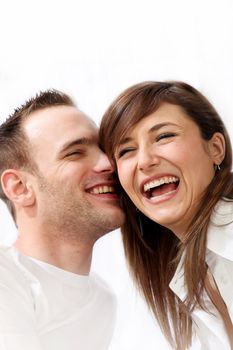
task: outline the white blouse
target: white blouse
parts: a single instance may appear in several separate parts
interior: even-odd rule
[[[206,257],[206,261],[213,276],[223,299],[228,309],[229,314],[233,323],[233,201],[227,200],[221,200],[217,205],[212,216],[208,231],[208,237]],[[227,334],[226,333],[223,321],[218,312],[209,299],[208,295],[205,293],[204,297],[210,313],[206,312],[199,308],[195,309],[192,314],[193,324],[194,331],[200,343],[199,349],[204,350],[231,350]],[[186,296],[186,288],[184,284],[183,268],[182,265],[183,259],[181,259],[174,276],[170,283],[170,287],[181,300],[184,300]]]

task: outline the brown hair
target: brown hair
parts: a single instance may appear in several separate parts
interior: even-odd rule
[[[122,206],[126,213],[127,220],[122,228],[124,248],[130,270],[139,288],[143,293],[148,304],[156,317],[163,332],[174,349],[185,349],[190,345],[192,336],[192,323],[190,315],[196,304],[205,309],[202,293],[205,287],[206,267],[205,258],[207,230],[211,214],[215,205],[222,196],[233,198],[233,183],[231,174],[232,154],[230,140],[224,125],[216,110],[204,96],[194,88],[186,83],[173,81],[167,82],[152,82],[148,81],[132,86],[123,92],[110,106],[103,117],[100,129],[100,139],[102,147],[115,165],[114,153],[121,140],[130,129],[141,120],[157,110],[163,102],[180,106],[184,111],[199,127],[202,138],[209,141],[215,132],[223,133],[226,144],[226,154],[221,167],[206,190],[199,207],[182,244],[170,230],[152,221],[137,210],[123,189],[121,196]],[[169,287],[169,283],[174,275],[178,262],[184,251],[184,275],[188,293],[185,302],[181,302]]]
[[[9,116],[6,120],[0,127],[0,178],[4,170],[11,168],[18,169],[24,169],[34,173],[38,170],[31,154],[29,142],[23,130],[23,123],[33,112],[50,107],[65,105],[70,106],[76,106],[69,96],[59,91],[52,89],[36,94],[36,96],[27,101],[20,107],[15,110],[13,114]],[[14,207],[11,201],[5,195],[1,185],[0,190],[0,198],[5,202],[13,217],[15,219]]]

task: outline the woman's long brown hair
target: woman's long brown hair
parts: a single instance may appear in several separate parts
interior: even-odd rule
[[[170,230],[154,222],[138,211],[122,188],[121,201],[127,219],[122,228],[124,249],[130,270],[133,277],[152,311],[156,317],[163,332],[173,349],[181,350],[189,348],[192,338],[192,328],[191,313],[196,304],[205,310],[205,305],[202,298],[207,269],[205,259],[207,235],[207,230],[211,214],[216,204],[221,197],[233,198],[233,183],[231,174],[232,158],[231,144],[223,122],[214,108],[206,98],[192,86],[182,82],[170,81],[172,82],[146,82],[135,85],[124,91],[110,106],[104,115],[100,129],[100,141],[102,147],[115,165],[114,153],[120,141],[128,131],[142,119],[148,116],[159,108],[160,104],[165,102],[180,106],[184,111],[198,126],[203,140],[210,140],[215,132],[223,133],[226,144],[226,152],[221,167],[206,190],[196,214],[182,243],[178,239]],[[184,253],[184,275],[187,288],[187,298],[183,303],[168,286],[174,274],[179,260]]]

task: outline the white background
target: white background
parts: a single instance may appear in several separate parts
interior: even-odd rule
[[[87,0],[83,1],[61,0],[36,0],[0,1],[0,120],[3,121],[14,109],[37,91],[49,88],[56,88],[72,95],[79,107],[98,122],[110,102],[124,89],[130,85],[145,80],[158,80],[179,79],[192,84],[203,92],[213,103],[222,116],[232,137],[233,131],[232,111],[233,77],[233,0],[149,0],[139,1]],[[115,290],[119,300],[119,310],[117,328],[111,349],[118,350],[162,350],[168,348],[146,307],[134,288],[126,269],[121,243],[120,234],[116,231],[101,239],[96,246],[93,263],[93,269],[99,272]],[[0,205],[0,237],[3,242],[8,243],[15,238],[15,229],[5,208]]]

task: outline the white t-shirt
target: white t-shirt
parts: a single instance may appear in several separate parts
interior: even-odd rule
[[[22,255],[13,248],[0,247],[0,350],[104,350],[108,348],[113,332],[116,313],[116,302],[114,297],[105,282],[96,275],[82,276],[69,272],[43,262]]]

